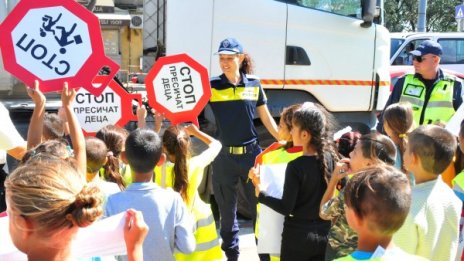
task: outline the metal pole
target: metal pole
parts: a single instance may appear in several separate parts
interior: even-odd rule
[[[418,24],[417,31],[420,32],[425,32],[426,30],[426,14],[427,4],[427,0],[419,0],[418,15]]]

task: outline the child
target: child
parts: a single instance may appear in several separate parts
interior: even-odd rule
[[[108,162],[101,171],[100,175],[104,180],[118,184],[121,190],[132,182],[132,178],[131,174],[130,169],[127,164],[123,163],[121,158],[121,154],[124,150],[124,144],[126,139],[129,134],[128,131],[120,127],[113,125],[108,125],[103,128],[97,132],[96,137],[104,142],[111,153],[108,156]]]
[[[456,195],[461,201],[462,202],[464,202],[464,169],[452,180],[453,190]],[[461,259],[464,253],[463,238],[463,232],[462,228],[464,223],[464,205],[463,208],[461,212],[461,216],[459,230],[460,231],[459,236],[459,242],[458,253],[456,259],[457,260],[463,260]],[[463,120],[460,125],[459,138],[458,137],[459,143],[459,148],[457,153],[461,153],[462,156],[462,151],[464,151],[464,120]]]
[[[293,160],[302,155],[302,146],[293,146],[292,136],[291,136],[293,113],[302,106],[301,104],[297,104],[288,107],[283,110],[279,122],[278,129],[279,141],[272,144],[256,157],[255,163],[255,167],[252,167],[249,172],[249,178],[255,185],[257,176],[260,175],[259,170],[260,166],[274,164],[285,164]],[[255,228],[255,237],[258,239],[260,229],[266,229],[259,221],[261,204],[257,203],[257,218]],[[259,254],[260,260],[262,261],[271,259],[270,254]],[[272,255],[272,260],[278,260],[277,255]]]
[[[407,252],[424,257],[431,260],[454,260],[457,252],[459,230],[458,226],[461,212],[462,204],[449,187],[442,181],[440,173],[444,171],[452,160],[456,147],[456,138],[446,130],[440,127],[432,125],[425,125],[416,129],[408,135],[408,142],[404,156],[404,167],[415,175],[416,184],[412,190],[412,205],[405,223],[394,236],[394,243]]]
[[[394,143],[386,136],[381,134],[373,133],[361,136],[350,155],[350,159],[343,159],[337,163],[326,190],[320,204],[320,218],[332,221],[332,226],[329,231],[328,238],[328,243],[325,255],[325,260],[330,260],[347,255],[356,249],[357,237],[356,233],[349,227],[345,217],[344,201],[343,192],[343,188],[340,187],[340,193],[335,197],[336,190],[341,180],[345,179],[348,175],[370,166],[386,164],[393,165],[395,161],[396,153],[396,149]]]
[[[414,126],[413,113],[412,108],[409,103],[396,103],[388,106],[385,110],[383,114],[384,124],[384,128],[385,132],[392,140],[395,144],[397,148],[397,155],[396,159],[395,166],[396,167],[406,173],[403,163],[403,155],[405,150],[406,142],[406,138],[407,134],[413,130]],[[411,184],[415,184],[412,181]]]
[[[319,203],[326,188],[328,176],[332,169],[333,161],[337,159],[334,144],[330,142],[330,138],[328,113],[322,108],[313,103],[305,103],[293,115],[292,128],[292,138],[294,145],[303,147],[303,155],[288,163],[285,174],[285,180],[281,199],[270,197],[260,190],[259,177],[257,181],[256,192],[260,203],[266,205],[285,216],[281,247],[281,261],[290,260],[294,261],[303,260],[323,260],[327,241],[326,237],[330,226],[330,222],[324,221],[318,215]],[[269,238],[259,240],[274,240]]]
[[[391,260],[400,261],[405,260],[412,261],[425,259],[407,254],[393,245],[392,238],[393,234],[400,228],[407,216],[411,203],[411,191],[408,179],[406,178],[404,174],[391,167],[383,166],[385,167],[375,167],[366,169],[354,175],[346,187],[344,194],[346,209],[346,217],[350,226],[358,235],[358,242],[356,251],[345,257],[336,259],[336,261],[369,260]]]
[[[361,135],[359,132],[355,131],[350,131],[345,133],[338,139],[336,143],[339,154],[344,157],[348,157],[352,150],[353,151],[355,146]]]
[[[72,154],[76,161],[78,171],[84,176],[86,172],[85,140],[77,118],[72,109],[72,103],[75,99],[76,93],[75,89],[68,89],[68,85],[66,81],[63,85],[63,89],[61,93],[61,98],[63,110],[67,117],[70,130],[70,135],[73,147],[73,152],[61,155],[61,157],[66,158]],[[29,96],[31,97],[35,104],[35,108],[31,117],[28,133],[27,145],[28,149],[31,149],[42,143],[44,126],[43,128],[44,121],[45,105],[46,98],[40,90],[38,81],[36,80],[33,88],[28,88],[27,91]],[[29,153],[31,157],[35,152],[34,150]]]
[[[26,163],[20,166],[10,175],[5,184],[7,197],[10,235],[13,242],[17,248],[28,256],[28,260],[74,260],[71,249],[72,242],[80,227],[85,227],[91,224],[101,216],[102,212],[100,191],[96,187],[87,185],[73,163],[73,158],[66,159],[45,154],[31,159]],[[124,227],[124,236],[128,253],[130,260],[141,261],[141,246],[146,234],[147,229],[140,214],[133,210],[128,210],[128,215]]]
[[[165,130],[162,140],[163,142],[163,147],[168,159],[168,163],[155,167],[155,182],[163,188],[169,187],[180,193],[189,210],[193,215],[197,224],[194,233],[197,247],[194,252],[188,255],[180,253],[175,255],[176,260],[219,260],[223,259],[213,215],[210,206],[201,200],[198,191],[198,187],[202,180],[204,173],[204,168],[211,163],[218,154],[222,147],[221,143],[200,130],[194,125],[190,125],[183,128],[176,126],[171,126]],[[207,149],[197,156],[191,157],[189,152],[191,145],[190,134],[208,145]]]
[[[192,232],[193,228],[188,211],[179,194],[170,189],[166,190],[153,183],[153,172],[155,165],[164,163],[165,156],[162,152],[162,145],[159,137],[154,131],[146,129],[137,129],[128,136],[125,143],[125,151],[121,156],[126,159],[131,168],[133,179],[133,183],[128,186],[125,191],[114,194],[109,197],[105,209],[105,215],[109,216],[117,214],[130,208],[134,208],[142,212],[150,230],[146,239],[143,245],[144,260],[174,260],[173,254],[175,249],[185,253],[191,253],[195,248],[195,239]]]
[[[44,140],[57,139],[62,139],[64,136],[64,132],[63,123],[62,121],[56,113],[45,113],[44,118],[43,134],[43,138]]]
[[[121,191],[125,187],[120,187],[115,183],[102,180],[99,175],[99,172],[102,167],[108,164],[109,158],[113,152],[109,152],[104,142],[101,140],[94,137],[87,137],[86,140],[87,169],[86,178],[87,182],[94,184],[103,192],[106,202],[106,198],[111,195]]]

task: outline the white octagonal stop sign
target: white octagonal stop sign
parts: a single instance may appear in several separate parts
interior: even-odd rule
[[[180,63],[175,63],[162,67],[153,81],[153,86],[160,86],[156,89],[159,91],[162,90],[162,92],[155,96],[158,103],[166,108],[170,108],[171,112],[175,113],[179,112],[190,111],[195,107],[199,98],[203,96],[203,92],[200,74],[184,62],[178,62]]]
[[[73,109],[83,130],[88,133],[95,133],[107,125],[115,125],[122,117],[122,104],[121,97],[113,91],[110,87],[106,87],[104,91],[98,96],[93,95],[84,88],[80,88],[77,93],[75,101],[73,104]]]
[[[92,50],[88,27],[86,23],[62,6],[56,6],[54,7],[38,8],[29,10],[22,20],[18,24],[11,33],[12,38],[14,45],[16,60],[20,65],[34,74],[40,76],[42,80],[47,80],[74,76],[80,69],[91,54]]]

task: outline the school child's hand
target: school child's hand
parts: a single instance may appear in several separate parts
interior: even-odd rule
[[[27,92],[28,96],[32,99],[35,105],[44,105],[46,100],[46,98],[39,88],[39,81],[37,80],[34,81],[34,85],[32,88],[27,86]]]
[[[68,83],[66,82],[64,82],[62,91],[61,92],[61,96],[62,106],[65,107],[71,107],[72,104],[75,99],[77,93],[76,93],[75,89],[69,89],[68,87]]]
[[[248,175],[248,177],[252,182],[255,187],[256,188],[260,183],[259,170],[260,165],[258,164],[255,169],[255,167],[250,168]]]
[[[198,127],[196,125],[192,124],[189,125],[184,127],[185,132],[190,136],[195,136],[199,131]]]
[[[339,181],[350,174],[350,159],[344,158],[337,162],[331,178],[334,182],[338,182]]]
[[[132,251],[137,248],[142,246],[145,238],[148,233],[149,229],[143,218],[142,212],[131,209],[126,210],[126,217],[124,229],[124,238],[126,245],[127,251]]]
[[[161,113],[156,111],[155,111],[152,107],[151,112],[154,116],[154,120],[155,120],[154,126],[155,132],[159,133],[161,129],[163,120],[164,120],[164,114]]]
[[[144,105],[141,106],[137,104],[137,109],[136,113],[138,120],[145,119],[147,115],[147,111]]]

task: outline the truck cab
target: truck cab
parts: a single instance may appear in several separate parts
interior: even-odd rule
[[[336,1],[273,0],[199,1],[186,1],[175,0],[167,2],[166,27],[166,54],[187,53],[209,69],[211,77],[221,74],[217,56],[211,55],[216,52],[220,41],[228,37],[234,37],[239,40],[255,62],[255,74],[260,77],[268,98],[268,105],[273,116],[278,116],[284,107],[297,103],[312,101],[320,103],[331,112],[344,124],[357,125],[371,128],[375,123],[375,112],[382,109],[389,95],[389,66],[388,62],[389,44],[389,33],[382,25],[374,24],[368,27],[363,27],[361,0],[351,0],[347,3],[341,4]]]

